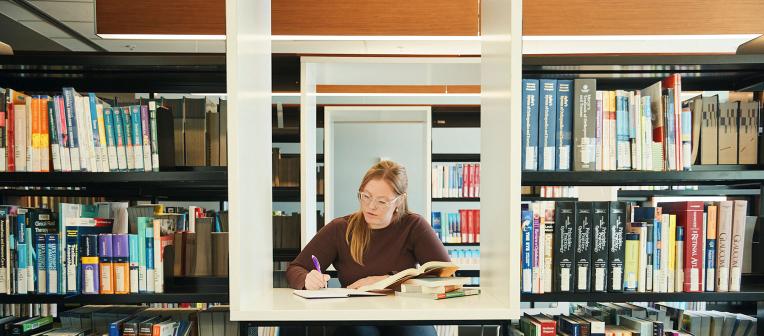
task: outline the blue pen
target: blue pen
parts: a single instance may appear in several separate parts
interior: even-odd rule
[[[317,258],[313,255],[311,255],[312,260],[315,268],[319,273],[322,273],[321,270],[320,264]]]

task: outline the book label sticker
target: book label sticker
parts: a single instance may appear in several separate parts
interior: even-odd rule
[[[578,282],[577,289],[581,290],[585,290],[586,288],[587,282],[587,278],[583,276],[579,276],[578,278]],[[584,266],[579,266],[578,269],[578,274],[587,274],[587,271],[588,267]]]
[[[97,291],[95,287],[95,283],[94,279],[95,275],[93,269],[86,268],[86,269],[82,270],[84,271],[83,282],[83,292],[88,293],[96,293]]]
[[[699,275],[699,270],[695,268],[691,268],[693,269],[690,269],[690,279],[691,277],[690,284],[690,291],[698,291],[700,290],[698,280],[697,282]]]
[[[741,267],[740,267],[734,266],[736,267],[731,267],[730,278],[731,279],[740,279],[741,277]],[[740,291],[740,286],[739,288],[740,281],[730,281],[729,291]]]
[[[728,287],[729,271],[727,268],[720,268],[719,271],[718,283],[717,285],[718,291],[728,291],[729,285]]]
[[[570,160],[569,162],[570,154],[570,146],[566,145],[564,146],[560,146],[559,149],[560,160],[559,162],[560,170],[570,170]]]
[[[555,152],[555,148],[553,147],[545,147],[544,150],[544,165],[543,169],[546,170],[554,170],[554,166],[555,160],[554,161]]]
[[[123,267],[115,267],[115,277],[116,281],[115,290],[117,292],[127,292],[128,290],[129,289],[125,288],[126,279],[125,268]]]
[[[604,283],[605,275],[605,269],[600,268],[596,268],[598,269],[595,269],[595,290],[600,291],[604,291],[605,289]]]
[[[526,166],[525,170],[536,170],[537,168],[536,147],[529,146],[525,148],[526,152],[526,163],[525,161]]]
[[[612,286],[614,290],[619,291],[617,290],[621,290],[622,278],[622,268],[620,267],[614,267],[612,271],[613,275],[613,282]]]
[[[561,271],[561,291],[570,291],[569,285],[570,281],[570,269],[568,268],[563,268],[559,271]]]

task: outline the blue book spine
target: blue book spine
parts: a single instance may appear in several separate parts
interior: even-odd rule
[[[47,286],[47,294],[60,294],[59,289],[59,278],[60,280],[59,268],[60,260],[58,251],[59,239],[58,234],[47,234],[47,255],[46,253],[47,260],[47,277],[48,281]]]
[[[147,279],[146,277],[147,285],[147,292],[155,292],[155,277],[154,252],[154,248],[153,225],[146,228],[146,259]]]
[[[132,128],[131,130],[132,138],[132,142],[133,146],[142,146],[142,126],[141,119],[140,106],[131,106],[130,109],[131,124]]]
[[[456,165],[457,185],[458,185],[457,192],[457,197],[462,197],[464,196],[463,191],[464,186],[463,181],[463,164],[460,163]]]
[[[523,126],[522,131],[522,166],[523,170],[538,170],[538,134],[539,130],[538,123],[539,109],[538,105],[539,93],[539,80],[524,79],[522,91],[522,117]]]
[[[561,318],[558,320],[560,325],[559,330],[565,333],[569,336],[579,336],[580,334],[580,325],[578,324],[571,323],[570,321],[565,318]]]
[[[130,293],[139,293],[139,266],[140,262],[139,257],[139,238],[137,234],[128,234],[129,258],[130,287]]]
[[[571,169],[571,156],[572,136],[573,118],[572,103],[573,95],[572,90],[573,80],[557,80],[557,90],[556,94],[557,98],[558,123],[557,127],[556,148],[556,157],[555,170],[568,171]]]
[[[75,114],[75,104],[74,100],[75,94],[74,89],[70,87],[64,87],[63,90],[64,101],[66,120],[66,124],[68,136],[68,147],[73,148],[77,148],[79,147],[77,131],[77,122]]]
[[[540,129],[539,134],[540,145],[539,146],[539,170],[552,171],[556,169],[556,154],[557,102],[556,92],[557,90],[557,80],[542,79],[540,82],[541,92],[540,97],[541,105],[540,118],[538,124]]]
[[[45,294],[47,290],[47,272],[46,241],[46,234],[36,233],[34,238],[35,240],[35,254],[34,261],[35,269],[37,273],[36,275],[37,281],[35,281],[35,292],[39,294]]]
[[[95,93],[88,93],[88,102],[90,106],[91,121],[92,135],[92,140],[96,147],[100,147],[100,135],[98,127],[97,106],[97,98]]]
[[[715,291],[715,284],[716,278],[715,274],[716,256],[716,239],[715,235],[713,236],[707,235],[706,244],[706,291]]]
[[[442,230],[441,225],[441,212],[432,212],[432,226],[438,237],[442,242],[444,241],[441,230]]]
[[[533,211],[521,211],[521,218],[522,246],[523,250],[521,262],[522,262],[522,274],[521,291],[524,293],[532,293],[532,274],[533,262],[532,258],[533,234]]]
[[[663,223],[656,220],[654,226],[654,236],[653,240],[654,242],[653,265],[653,272],[654,276],[662,277],[663,276],[660,272],[661,268],[661,256],[664,251],[664,245],[662,234],[662,227]],[[662,289],[655,287],[659,284],[654,282],[653,288],[656,292]],[[663,278],[659,282],[665,282],[667,279]]]

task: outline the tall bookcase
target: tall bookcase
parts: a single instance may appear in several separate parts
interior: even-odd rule
[[[9,70],[0,73],[1,85],[28,91],[58,91],[62,86],[69,85],[84,91],[197,92],[219,92],[225,90],[225,57],[217,55],[131,54],[72,54],[32,54],[0,57],[0,63]],[[711,56],[585,56],[527,56],[522,59],[524,76],[543,78],[598,78],[598,86],[607,89],[634,89],[641,88],[672,73],[683,74],[683,88],[687,90],[722,90],[759,91],[764,89],[764,58],[760,56],[715,55]],[[25,189],[0,189],[0,195],[106,196],[120,199],[171,200],[226,200],[229,188],[228,172],[219,168],[181,171],[132,173],[0,173],[0,187],[30,187]],[[628,171],[590,172],[522,172],[521,184],[529,186],[550,185],[606,186],[643,185],[701,185],[700,190],[619,191],[619,199],[642,199],[652,196],[690,196],[723,195],[749,198],[756,201],[751,209],[759,218],[756,229],[759,237],[764,217],[764,166],[760,147],[758,166],[699,166],[685,172],[640,172]],[[761,260],[754,260],[753,274],[744,274],[742,292],[716,293],[576,293],[521,294],[522,302],[598,301],[695,301],[764,303],[763,266]],[[116,295],[26,295],[0,296],[0,301],[22,303],[70,303],[89,304],[171,302],[225,302],[229,300],[229,287],[227,282],[189,280],[185,283],[174,284],[178,290],[160,294]],[[299,81],[299,61],[293,56],[276,56],[273,89],[298,90],[294,83]],[[481,160],[480,154],[441,154],[433,154],[432,162],[476,162]],[[301,197],[297,189],[275,189],[271,198],[295,201]],[[454,116],[452,122],[467,127],[476,127],[477,114],[473,112]],[[273,141],[299,141],[299,128],[285,132],[272,132]],[[275,259],[288,260],[296,251],[273,251]],[[756,241],[752,247],[754,255],[762,255],[762,244]],[[433,201],[485,201],[481,199],[443,199]],[[507,225],[513,225],[515,218],[507,218]],[[49,187],[79,187],[63,190]]]

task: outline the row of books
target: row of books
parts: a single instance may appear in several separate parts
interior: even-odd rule
[[[634,91],[598,91],[595,79],[558,80],[552,79],[524,79],[522,95],[523,120],[522,139],[522,170],[565,171],[649,170],[653,171],[688,170],[697,162],[705,164],[757,164],[757,148],[760,102],[735,102],[721,103],[718,96],[708,97],[699,96],[685,102],[681,98],[681,76],[674,74],[642,90]],[[698,161],[698,152],[704,153],[706,158]]]
[[[300,187],[300,154],[290,154],[280,153],[280,148],[272,148],[272,183],[273,187]],[[317,192],[320,196],[324,194],[324,166],[319,164],[316,168],[317,172]]]
[[[273,216],[273,248],[277,249],[279,248],[300,249],[301,229],[301,217],[299,213],[292,213],[288,215],[281,211],[274,211]]]
[[[477,248],[466,248],[459,247],[455,248],[448,248],[447,252],[452,262],[458,265],[462,268],[475,268],[479,267],[480,254],[480,250]]]
[[[126,171],[158,171],[161,165],[159,152],[161,119],[171,115],[154,101],[149,101],[144,105],[113,107],[93,94],[80,95],[72,88],[66,86],[60,96],[32,96],[10,89],[0,89],[0,113],[3,137],[0,146],[0,169],[12,172],[84,171],[93,172]]]
[[[23,317],[46,316],[58,317],[58,304],[54,303],[39,303],[31,304],[9,303],[0,303],[0,316],[14,316]]]
[[[172,145],[167,148],[174,148],[174,152],[168,153],[174,166],[227,166],[227,101],[223,99],[216,101],[209,98],[193,98],[185,97],[180,99],[160,99],[161,105],[171,111],[172,121],[168,128],[172,127]]]
[[[433,198],[475,198],[480,196],[480,163],[432,163],[432,189],[431,193]]]
[[[714,311],[691,311],[679,309],[665,304],[657,304],[653,307],[624,303],[591,303],[587,305],[578,305],[571,314],[551,316],[546,314],[524,315],[520,319],[512,331],[513,335],[542,336],[571,335],[582,336],[610,335],[615,336],[648,335],[683,335],[706,336],[737,335],[756,335],[756,319],[748,315]]]
[[[526,293],[611,291],[664,292],[740,291],[745,251],[750,254],[755,217],[747,216],[747,200],[716,202],[693,201],[659,203],[657,207],[641,206],[624,202],[537,202],[526,204],[522,214],[521,290]]]
[[[103,202],[96,204],[80,204],[60,203],[56,212],[46,208],[26,208],[15,206],[0,206],[0,292],[8,294],[64,294],[68,293],[103,294],[151,293],[164,291],[165,267],[169,276],[226,276],[228,271],[228,254],[227,215],[210,217],[198,207],[182,208],[154,204],[128,207],[125,202]]]
[[[440,239],[444,243],[479,243],[480,231],[480,209],[461,209],[456,212],[447,212],[433,211],[432,216],[431,225]]]

